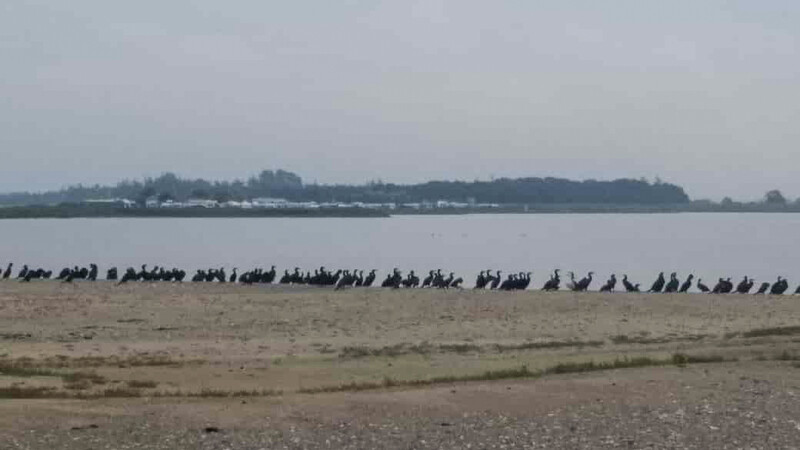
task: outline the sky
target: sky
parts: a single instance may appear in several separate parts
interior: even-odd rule
[[[0,192],[53,189],[72,184],[106,184],[173,171],[182,176],[221,179],[245,178],[264,169],[286,169],[318,183],[362,183],[371,180],[406,183],[438,179],[483,180],[501,177],[548,176],[582,179],[649,178],[680,184],[692,198],[756,200],[775,187],[792,199],[800,196],[800,2],[793,0],[750,1],[632,0],[598,1],[517,0],[297,1],[139,0],[134,2],[15,0],[0,6]]]

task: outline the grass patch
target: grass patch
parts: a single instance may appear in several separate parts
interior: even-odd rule
[[[88,382],[92,384],[100,384],[98,385],[106,384],[107,380],[106,378],[96,373],[92,372],[75,372],[61,375],[62,380],[66,383],[75,383]]]
[[[399,387],[418,387],[459,382],[490,381],[510,379],[536,378],[547,375],[579,373],[620,369],[675,365],[679,367],[684,367],[689,364],[735,361],[716,355],[700,356],[677,353],[665,359],[658,359],[647,357],[624,358],[606,362],[596,362],[592,361],[584,362],[563,363],[538,371],[532,371],[525,366],[514,368],[490,371],[472,375],[457,375],[436,377],[427,379],[399,380],[388,377],[379,382],[371,381],[354,382],[342,384],[298,389],[298,393],[309,394],[363,391]]]
[[[163,391],[154,393],[152,397],[176,397],[199,398],[222,398],[245,397],[256,397],[279,396],[284,393],[279,390],[265,389],[257,390],[233,390],[235,391],[205,388],[195,392],[187,392],[178,390],[172,391]]]
[[[598,347],[604,345],[604,341],[551,341],[547,342],[530,342],[521,344],[511,345],[494,344],[492,347],[499,352],[510,351],[532,350],[553,349],[572,347],[582,348],[583,347]]]
[[[155,388],[158,386],[158,382],[147,380],[131,380],[126,382],[126,385],[130,388],[138,389],[149,388]]]
[[[444,353],[462,353],[493,351],[497,352],[554,349],[570,347],[598,347],[604,345],[604,341],[551,341],[549,342],[529,342],[518,344],[492,344],[484,346],[469,343],[457,344],[445,344],[434,346],[426,342],[415,344],[404,343],[378,348],[372,348],[365,346],[349,346],[343,347],[339,354],[339,358],[348,358],[353,359],[371,357],[395,357],[412,354],[427,355],[435,352]]]
[[[133,388],[127,387],[116,387],[112,388],[109,388],[102,391],[96,396],[92,396],[89,398],[132,398],[141,397],[142,393],[140,389]]]
[[[190,364],[199,364],[205,362],[201,360],[177,360],[165,354],[139,354],[125,357],[113,356],[88,356],[75,358],[64,355],[58,355],[40,359],[35,359],[28,357],[22,357],[14,359],[0,358],[0,373],[5,368],[44,368],[63,369],[67,368],[132,367],[156,367],[160,366],[181,367]]]
[[[741,333],[741,336],[745,338],[750,338],[770,336],[784,336],[795,335],[800,334],[800,326],[787,326],[785,327],[779,327],[765,328],[755,329]]]
[[[50,369],[40,368],[24,367],[0,364],[0,375],[16,377],[58,377],[62,375]]]
[[[31,399],[54,398],[64,398],[69,394],[58,392],[54,387],[33,387],[11,386],[9,387],[0,387],[0,398],[7,399]]]
[[[644,345],[653,344],[664,344],[672,342],[697,341],[708,337],[708,335],[700,334],[695,335],[689,335],[670,338],[671,337],[650,338],[643,336],[638,336],[618,335],[612,336],[608,339],[615,345],[636,344]]]

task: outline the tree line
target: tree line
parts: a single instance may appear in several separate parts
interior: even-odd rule
[[[173,173],[165,173],[157,177],[133,181],[125,180],[113,186],[72,186],[60,190],[40,193],[22,193],[0,194],[0,205],[49,205],[80,202],[91,199],[125,198],[143,203],[148,199],[183,201],[192,198],[239,201],[263,197],[283,198],[292,201],[390,203],[410,203],[443,200],[458,202],[510,204],[622,204],[657,205],[689,203],[690,199],[681,187],[658,180],[652,183],[645,180],[621,179],[610,181],[585,180],[577,181],[559,178],[502,178],[489,181],[433,181],[417,184],[396,184],[377,181],[359,185],[343,185],[305,184],[298,174],[282,170],[266,170],[244,180],[220,181],[181,178]]]

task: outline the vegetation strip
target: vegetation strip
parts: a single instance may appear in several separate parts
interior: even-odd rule
[[[618,369],[673,365],[684,367],[689,364],[723,362],[736,361],[718,355],[702,356],[696,356],[677,353],[670,358],[664,359],[656,359],[648,357],[640,357],[617,359],[613,361],[596,363],[593,361],[577,363],[562,363],[552,367],[541,370],[532,371],[524,365],[516,368],[488,371],[481,374],[456,376],[444,376],[427,379],[407,380],[397,380],[387,377],[381,382],[354,382],[340,385],[324,386],[313,388],[301,388],[296,392],[306,394],[361,391],[397,387],[415,387],[457,382],[486,381],[509,379],[538,378],[547,375],[577,373]]]

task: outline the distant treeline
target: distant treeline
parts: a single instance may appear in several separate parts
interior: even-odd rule
[[[266,170],[246,180],[222,181],[209,181],[201,179],[183,179],[172,173],[167,173],[155,178],[147,178],[141,181],[123,181],[114,186],[73,186],[61,190],[41,193],[22,193],[0,194],[0,205],[52,205],[64,203],[76,203],[90,199],[126,198],[142,203],[147,199],[184,201],[191,198],[210,199],[221,201],[250,199],[264,197],[284,198],[291,201],[388,203],[408,203],[443,200],[459,202],[510,204],[588,204],[649,205],[684,204],[691,200],[681,187],[658,181],[651,183],[645,180],[623,179],[611,181],[575,181],[557,178],[502,178],[490,181],[435,181],[410,185],[376,182],[359,185],[334,185],[304,184],[298,175],[283,170],[273,171]]]

